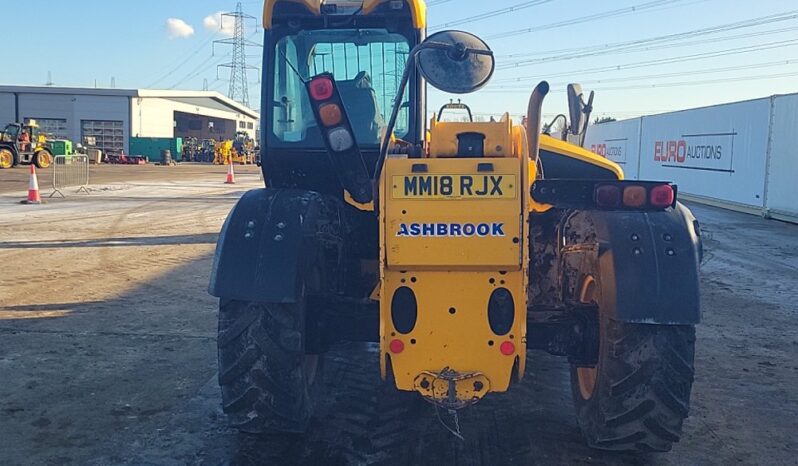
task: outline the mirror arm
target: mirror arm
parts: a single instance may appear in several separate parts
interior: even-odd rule
[[[377,197],[378,184],[389,148],[392,135],[395,128],[404,95],[411,73],[415,72],[416,57],[421,50],[429,47],[425,42],[414,47],[409,54],[404,72],[396,95],[394,101],[392,113],[381,145],[379,154],[373,176],[373,182],[375,193],[375,200]],[[375,211],[378,210],[375,204]]]
[[[586,138],[586,134],[590,123],[590,119],[593,109],[593,104],[595,93],[595,91],[591,91],[589,96],[588,101],[584,108],[585,118],[582,129],[580,133],[580,147],[584,147],[584,143]]]

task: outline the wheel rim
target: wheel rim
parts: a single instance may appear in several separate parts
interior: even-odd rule
[[[38,164],[40,168],[46,168],[50,166],[50,157],[48,153],[44,151],[40,151],[37,155]]]
[[[597,367],[578,367],[576,371],[580,393],[584,400],[589,400],[593,395],[596,385],[598,372]],[[580,295],[580,301],[584,304],[593,304],[596,300],[596,294],[598,289],[596,281],[592,276],[588,276],[583,283]]]
[[[13,155],[10,151],[6,150],[0,150],[0,168],[6,169],[11,167],[13,163]]]

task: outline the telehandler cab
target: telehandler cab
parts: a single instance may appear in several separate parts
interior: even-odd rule
[[[526,129],[506,116],[492,122],[449,122],[426,118],[426,84],[457,95],[476,91],[487,83],[494,71],[493,53],[481,39],[461,31],[444,31],[426,37],[425,3],[421,0],[267,0],[265,7],[262,168],[268,188],[246,192],[226,221],[216,251],[209,292],[220,299],[218,349],[223,406],[232,424],[243,432],[304,432],[311,420],[325,353],[339,341],[379,342],[381,376],[399,390],[414,391],[438,407],[459,411],[492,393],[508,391],[524,377],[526,362],[537,349],[568,358],[578,421],[589,446],[612,450],[668,451],[680,437],[693,383],[694,327],[700,320],[698,267],[702,248],[697,223],[687,208],[676,201],[677,187],[667,182],[625,181],[620,166],[572,144],[541,134],[541,107],[549,85],[542,81],[530,95]],[[572,132],[579,136],[589,109],[575,87],[570,103]]]

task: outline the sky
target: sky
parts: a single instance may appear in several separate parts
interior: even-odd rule
[[[798,3],[794,0],[531,0],[430,0],[429,17],[430,33],[443,28],[463,29],[481,36],[495,52],[497,70],[489,86],[468,96],[449,96],[432,91],[428,107],[435,109],[452,97],[462,99],[480,116],[524,113],[529,93],[537,82],[546,78],[553,88],[544,108],[547,118],[566,111],[566,84],[579,81],[585,90],[596,90],[595,115],[621,119],[798,91]],[[35,36],[26,20],[6,22],[3,36],[17,38],[23,46],[17,54],[16,66],[6,66],[0,76],[0,85],[45,85],[50,72],[55,86],[110,87],[112,79],[117,88],[202,89],[206,79],[209,89],[228,93],[229,70],[215,66],[230,61],[230,46],[212,46],[212,41],[228,37],[229,31],[220,29],[218,12],[234,10],[235,1],[187,0],[27,0],[25,10],[36,12]],[[249,73],[252,107],[259,107],[259,72]],[[253,21],[248,24],[247,37],[261,43],[263,31]],[[243,1],[245,12],[260,17],[262,1]],[[248,50],[250,64],[260,67],[260,48]]]

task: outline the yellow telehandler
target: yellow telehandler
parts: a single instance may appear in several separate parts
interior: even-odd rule
[[[590,447],[612,450],[667,451],[679,440],[688,411],[694,371],[694,328],[700,319],[698,268],[702,251],[698,224],[688,209],[677,202],[677,187],[666,181],[629,181],[618,165],[576,145],[541,134],[541,106],[550,86],[543,81],[530,91],[526,128],[507,116],[491,122],[450,122],[427,118],[426,85],[448,93],[467,94],[486,85],[494,72],[494,55],[483,40],[459,30],[426,34],[426,6],[422,0],[266,0],[264,15],[266,73],[263,77],[264,112],[261,151],[266,188],[247,192],[229,215],[218,242],[209,291],[220,299],[218,347],[223,406],[233,426],[248,433],[305,431],[311,421],[326,351],[341,340],[378,342],[381,376],[398,390],[415,392],[438,407],[457,412],[494,393],[509,391],[525,375],[526,362],[541,351],[564,357],[571,370],[573,395],[579,424]],[[582,136],[590,107],[576,85],[569,89],[570,135]]]

